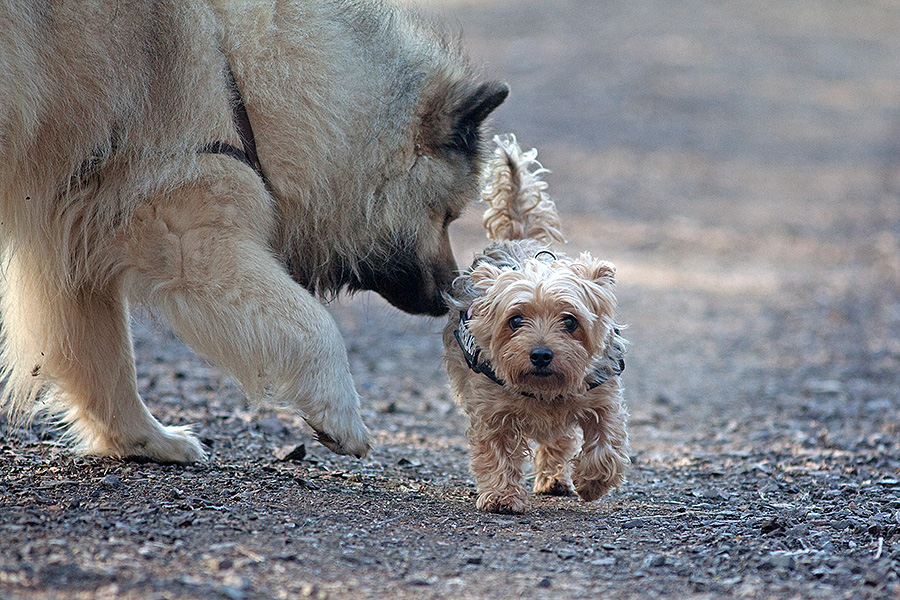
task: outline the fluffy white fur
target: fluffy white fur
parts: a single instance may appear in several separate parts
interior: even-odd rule
[[[128,321],[129,302],[141,302],[161,311],[184,342],[237,378],[251,398],[267,394],[302,411],[323,442],[337,452],[362,456],[369,446],[339,329],[314,296],[344,289],[374,289],[404,311],[443,313],[442,295],[455,268],[446,227],[475,196],[482,163],[479,139],[482,121],[507,95],[502,84],[481,84],[456,51],[412,17],[379,1],[301,0],[149,0],[145,2],[0,0],[0,212],[3,396],[0,402],[14,417],[27,416],[39,398],[55,400],[81,452],[182,462],[201,459],[205,453],[186,427],[162,427],[138,397]],[[214,142],[241,147],[233,116],[228,70],[232,71],[253,127],[265,181],[241,160],[201,150]]]

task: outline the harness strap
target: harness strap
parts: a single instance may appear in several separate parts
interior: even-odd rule
[[[198,150],[199,153],[218,154],[225,155],[240,161],[251,167],[261,179],[266,180],[260,163],[254,135],[247,111],[232,71],[229,65],[227,72],[227,76],[229,87],[231,93],[232,119],[243,147],[240,149],[223,142],[210,143]]]
[[[480,361],[482,350],[477,345],[466,324],[465,312],[460,311],[460,328],[454,331],[454,335],[461,350],[465,360],[469,368],[476,373],[482,374],[501,386],[506,384],[495,374],[489,361]]]

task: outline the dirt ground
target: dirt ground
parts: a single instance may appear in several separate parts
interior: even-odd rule
[[[442,320],[402,316],[371,294],[338,301],[330,307],[342,327],[376,447],[364,461],[338,457],[316,444],[300,417],[285,409],[247,407],[234,383],[179,344],[162,325],[134,322],[140,388],[151,409],[164,423],[195,423],[213,458],[205,465],[182,467],[73,456],[50,429],[12,430],[0,421],[0,600],[16,599],[521,598],[895,598],[900,596],[900,117],[900,6],[891,1],[636,0],[628,2],[464,0],[427,3],[422,9],[463,37],[475,63],[510,83],[512,94],[495,119],[496,130],[516,132],[523,145],[538,147],[569,238],[568,251],[588,249],[618,264],[622,321],[631,344],[625,380],[634,467],[622,489],[592,504],[569,498],[540,498],[523,517],[477,513],[461,417],[453,405],[440,361]],[[461,263],[484,243],[476,208],[452,231]]]

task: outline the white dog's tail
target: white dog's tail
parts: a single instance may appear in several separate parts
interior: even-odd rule
[[[554,203],[545,192],[548,184],[539,177],[548,171],[536,160],[537,149],[522,152],[513,133],[503,137],[495,136],[494,140],[498,147],[489,163],[481,196],[488,206],[483,215],[483,223],[489,238],[495,241],[524,239],[529,238],[548,244],[565,241],[560,230],[560,220]]]

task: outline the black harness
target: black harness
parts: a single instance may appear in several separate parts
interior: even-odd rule
[[[482,357],[482,350],[477,344],[474,337],[469,330],[468,325],[469,318],[465,311],[460,311],[459,323],[458,327],[454,332],[454,336],[461,350],[468,367],[475,373],[482,374],[499,385],[505,386],[505,382],[496,375],[490,362]],[[625,369],[624,357],[619,357],[613,368],[605,365],[596,367],[590,377],[586,379],[586,389],[591,390],[601,385],[613,377],[620,375]],[[523,396],[536,397],[532,394],[522,391]],[[614,327],[614,334],[620,335],[619,329]]]
[[[196,153],[201,154],[213,154],[224,155],[239,161],[251,167],[268,187],[268,183],[261,165],[248,113],[232,71],[229,66],[226,73],[231,98],[232,120],[241,143],[241,149],[224,142],[213,142],[197,148]],[[69,187],[86,183],[90,178],[97,176],[105,161],[116,152],[118,144],[117,136],[114,131],[111,139],[94,150],[90,156],[84,160],[70,178]]]
[[[460,311],[459,327],[454,332],[454,336],[463,354],[465,360],[469,368],[476,373],[482,374],[501,386],[506,384],[495,374],[489,361],[481,359],[482,350],[477,344],[474,337],[470,332],[468,328],[468,319],[465,311]]]
[[[227,76],[231,94],[232,118],[241,142],[241,148],[237,148],[229,144],[222,142],[210,143],[197,151],[201,153],[225,155],[240,161],[251,167],[263,181],[266,181],[259,158],[254,135],[246,108],[232,71],[229,66]]]

